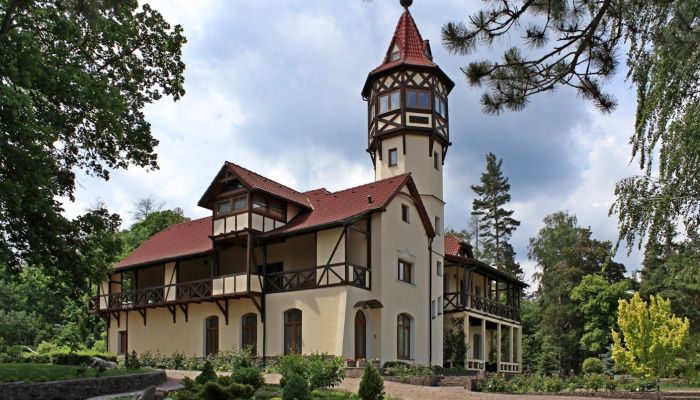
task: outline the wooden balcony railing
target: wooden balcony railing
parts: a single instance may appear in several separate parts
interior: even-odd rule
[[[371,271],[367,268],[350,264],[341,263],[293,271],[287,271],[268,273],[265,278],[260,274],[237,274],[217,277],[201,280],[184,282],[96,296],[89,298],[89,311],[94,312],[101,312],[138,309],[184,303],[215,300],[221,298],[236,297],[248,294],[262,293],[263,285],[266,292],[272,293],[346,285],[367,289],[371,289]]]
[[[272,293],[345,285],[349,285],[367,289],[371,288],[371,272],[367,268],[349,264],[340,263],[292,271],[275,272],[266,274],[265,284],[266,292]]]
[[[443,305],[445,311],[459,311],[471,309],[516,321],[520,321],[520,314],[518,308],[508,305],[486,298],[472,294],[468,294],[461,292],[448,292],[444,294],[444,301]]]
[[[89,307],[90,312],[105,311],[112,311],[137,309],[161,306],[178,303],[185,303],[210,300],[218,298],[234,297],[249,293],[261,292],[262,278],[254,274],[235,274],[201,280],[178,283],[101,295],[90,298]],[[250,279],[250,291],[248,287],[248,279]]]

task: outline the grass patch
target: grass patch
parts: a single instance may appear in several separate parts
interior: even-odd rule
[[[665,383],[662,381],[660,384],[660,391],[700,391],[700,382],[696,382],[682,383],[681,382]]]
[[[14,382],[18,381],[31,382],[41,382],[70,379],[86,377],[95,377],[96,373],[94,369],[77,366],[29,363],[0,363],[0,382]],[[123,368],[107,370],[99,375],[102,376],[114,376],[152,371],[149,367],[136,370],[128,370]]]

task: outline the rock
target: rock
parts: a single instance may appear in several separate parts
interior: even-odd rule
[[[149,387],[145,389],[142,393],[135,396],[133,400],[155,400],[155,393],[156,387],[154,386],[149,386]]]
[[[170,392],[166,390],[161,388],[157,388],[154,393],[154,399],[157,400],[163,400],[167,398],[169,393]]]
[[[116,363],[109,361],[104,360],[98,357],[92,357],[90,367],[98,370],[103,371],[107,369],[117,369],[118,367]]]

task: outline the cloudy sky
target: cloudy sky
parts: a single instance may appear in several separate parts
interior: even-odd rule
[[[276,0],[216,1],[159,0],[151,2],[171,23],[183,25],[188,41],[184,49],[187,95],[177,103],[164,99],[145,110],[158,140],[159,170],[151,172],[137,168],[114,172],[108,183],[86,176],[80,176],[76,202],[65,204],[67,215],[75,216],[99,199],[124,218],[124,228],[132,223],[129,213],[137,199],[150,196],[165,202],[167,208],[180,207],[192,218],[206,216],[209,212],[195,205],[224,160],[232,161],[302,191],[320,187],[336,190],[373,180],[372,165],[366,149],[366,107],[359,94],[368,72],[381,62],[402,10],[398,0],[346,1],[313,0],[283,1]],[[449,55],[440,44],[440,28],[446,21],[463,20],[484,5],[480,0],[416,0],[410,10],[424,38],[430,39],[435,60],[457,84],[450,96],[451,146],[445,164],[446,227],[457,229],[466,228],[473,194],[468,186],[478,182],[489,150],[504,159],[503,173],[510,178],[513,210],[522,224],[513,236],[513,243],[528,277],[535,268],[527,259],[527,241],[542,225],[543,216],[562,209],[577,214],[581,226],[590,226],[597,239],[616,241],[616,221],[607,216],[615,183],[619,178],[638,173],[630,162],[628,139],[633,129],[635,97],[621,70],[608,87],[618,98],[620,106],[612,115],[603,115],[568,89],[536,97],[524,111],[494,116],[482,114],[479,104],[480,90],[468,87],[459,69],[472,59],[496,56],[516,42],[503,41],[493,49],[482,49],[469,58]],[[623,248],[616,257],[631,269],[637,269],[638,254],[627,257]]]

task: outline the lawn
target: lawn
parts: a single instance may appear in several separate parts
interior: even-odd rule
[[[32,382],[43,382],[47,381],[71,379],[85,377],[95,377],[96,373],[94,369],[77,366],[30,363],[0,363],[0,382],[13,382],[17,381]],[[151,369],[145,368],[134,370],[128,370],[123,368],[104,371],[100,376],[112,376],[151,371]]]

